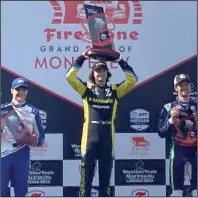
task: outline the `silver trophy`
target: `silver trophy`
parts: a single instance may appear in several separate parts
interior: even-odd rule
[[[16,143],[13,144],[13,146],[17,146],[23,144],[27,144],[31,142],[33,137],[33,135],[30,131],[24,124],[21,120],[15,109],[14,109],[12,105],[8,105],[2,110],[1,111],[1,122],[4,123],[4,124],[12,134],[14,139],[15,139]]]
[[[89,49],[88,54],[87,54],[90,58],[105,61],[114,61],[119,58],[120,54],[119,53],[115,51],[114,46],[113,39],[110,37],[108,29],[104,11],[103,7],[96,6],[84,4],[84,7],[89,29],[93,47]]]

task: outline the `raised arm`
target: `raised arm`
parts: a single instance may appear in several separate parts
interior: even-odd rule
[[[80,56],[76,59],[74,64],[68,71],[66,75],[66,78],[68,82],[74,90],[78,92],[81,96],[83,96],[86,90],[86,83],[82,82],[77,76],[77,74],[79,70],[83,64],[86,58],[82,55]]]
[[[116,85],[117,97],[120,98],[127,94],[127,93],[133,89],[138,79],[132,68],[129,66],[127,62],[122,59],[118,62],[121,68],[124,72],[126,76],[126,80],[125,80],[121,83]]]

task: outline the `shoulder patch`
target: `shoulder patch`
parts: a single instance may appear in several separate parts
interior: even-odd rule
[[[27,106],[31,108],[31,112],[32,114],[36,114],[38,110],[36,107],[30,104],[27,104]]]

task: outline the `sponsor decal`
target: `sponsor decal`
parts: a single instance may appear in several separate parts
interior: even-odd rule
[[[51,170],[44,170],[44,169],[40,161],[35,161],[31,163],[30,164],[29,178],[28,183],[31,184],[40,184],[44,185],[45,184],[49,184],[47,185],[51,184],[52,180],[52,176],[56,175],[55,174],[55,172]]]
[[[136,189],[138,190],[134,190],[132,193],[132,196],[135,197],[149,197],[149,192],[147,190],[141,189]]]
[[[43,128],[44,131],[47,127],[47,112],[43,111],[44,110],[39,109],[39,113],[41,125]]]
[[[147,167],[144,166],[146,166],[143,160],[140,160],[136,161],[132,168],[124,168],[122,169],[122,173],[124,176],[124,182],[127,184],[152,184],[157,183],[161,175],[159,175],[160,172],[155,167],[151,167],[153,166],[147,164]],[[161,180],[160,181],[161,183]]]
[[[135,109],[130,112],[130,124],[131,128],[136,130],[139,131],[143,131],[149,128],[149,126],[150,116],[148,111],[144,109]]]
[[[141,136],[133,136],[135,137],[131,137],[132,149],[132,153],[131,153],[133,156],[136,155],[144,156],[147,155],[148,152],[150,148],[150,142],[145,139],[145,137]]]
[[[75,157],[81,157],[81,154],[80,145],[76,144],[71,144],[71,147],[73,150]]]
[[[46,139],[43,144],[41,145],[43,146],[35,147],[31,147],[30,154],[31,158],[34,157],[39,157],[44,156],[45,152],[46,153],[48,149],[49,144],[48,146],[48,142]]]
[[[45,195],[45,193],[41,191],[35,190],[31,191],[26,194],[26,197],[44,197]]]

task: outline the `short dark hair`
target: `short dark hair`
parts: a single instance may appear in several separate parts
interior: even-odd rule
[[[94,71],[95,70],[92,70],[89,75],[89,79],[91,83],[95,84]],[[107,76],[106,83],[109,82],[110,79],[112,75],[109,70],[108,68],[107,70]]]

